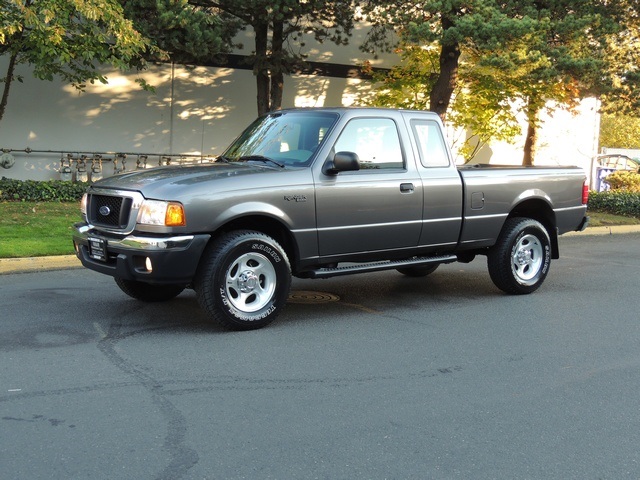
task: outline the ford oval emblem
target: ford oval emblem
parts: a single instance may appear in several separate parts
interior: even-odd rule
[[[99,208],[99,213],[103,216],[108,216],[111,212],[110,208],[108,206],[104,205]]]

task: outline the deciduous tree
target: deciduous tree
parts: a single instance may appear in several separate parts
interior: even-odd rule
[[[640,150],[640,119],[638,116],[617,113],[613,114],[605,114],[601,116],[600,137],[600,147],[627,149],[635,149]]]
[[[466,134],[463,139],[454,138],[450,139],[453,145],[466,162],[471,161],[482,148],[492,140],[512,142],[521,130],[515,113],[503,95],[506,80],[502,71],[481,65],[477,59],[463,58],[459,65],[458,80],[447,115],[447,123]],[[437,45],[426,47],[411,45],[404,45],[397,48],[402,60],[387,72],[373,74],[375,85],[372,91],[362,95],[362,101],[368,105],[425,110],[429,109],[431,90],[439,75],[438,59],[439,51]]]
[[[88,81],[93,84],[96,80],[105,84],[107,80],[98,68],[102,64],[109,64],[122,69],[143,65],[142,55],[150,46],[149,42],[139,33],[125,17],[121,5],[115,0],[1,0],[0,5],[0,56],[7,59],[7,73],[0,80],[4,84],[0,106],[0,121],[4,115],[12,82],[23,79],[15,73],[17,65],[26,64],[32,68],[34,76],[45,81],[58,77],[79,89],[83,89]]]

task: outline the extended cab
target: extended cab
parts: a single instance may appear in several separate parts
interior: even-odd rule
[[[85,221],[75,225],[74,242],[78,257],[87,268],[112,276],[124,293],[144,301],[170,300],[188,287],[195,289],[200,305],[209,317],[234,330],[264,327],[277,316],[287,301],[292,277],[319,278],[389,269],[411,276],[425,276],[443,263],[471,261],[477,255],[487,255],[489,275],[498,288],[510,294],[527,294],[540,287],[548,273],[551,260],[559,257],[558,235],[586,228],[587,185],[584,171],[573,167],[509,167],[478,165],[455,167],[438,116],[430,112],[364,108],[286,109],[257,118],[214,163],[171,166],[126,173],[103,179],[90,186],[82,202]]]

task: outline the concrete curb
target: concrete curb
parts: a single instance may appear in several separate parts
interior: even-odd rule
[[[46,271],[81,268],[82,266],[78,258],[74,255],[65,255],[63,256],[17,258],[0,259],[0,275],[7,274],[39,272]],[[640,233],[640,225],[633,225],[629,226],[591,227],[582,232],[570,232],[562,236],[583,236],[606,235],[614,235]]]
[[[62,256],[35,257],[21,258],[16,258],[0,259],[0,275],[7,274],[36,272],[78,268],[82,267],[79,259],[74,255],[66,255]]]
[[[564,236],[578,236],[601,235],[627,234],[636,233],[640,233],[640,225],[628,225],[624,226],[609,226],[589,227],[585,230],[581,232],[570,232],[563,235]]]

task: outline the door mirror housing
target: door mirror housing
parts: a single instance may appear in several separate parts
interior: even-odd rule
[[[360,170],[360,164],[358,155],[354,152],[342,151],[336,153],[332,159],[327,160],[323,169],[323,173],[330,175],[336,175],[341,172],[350,171],[356,171]]]

